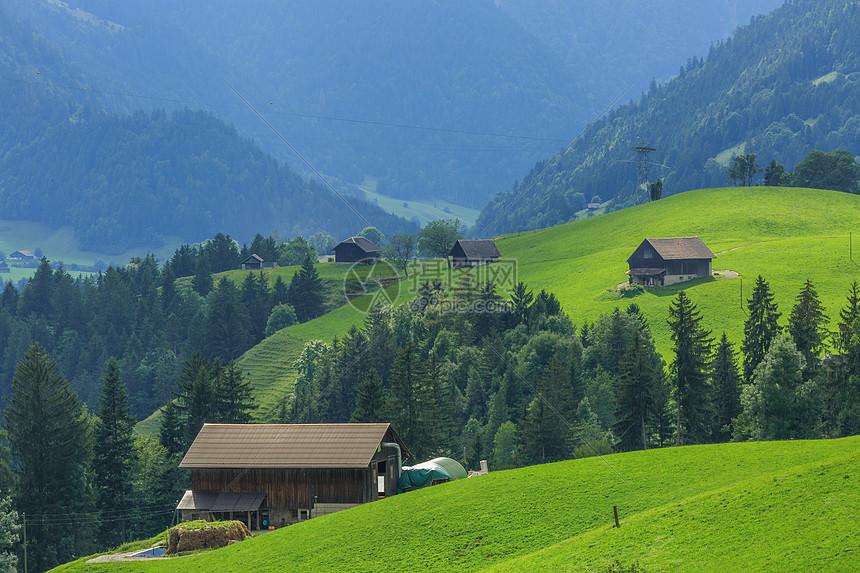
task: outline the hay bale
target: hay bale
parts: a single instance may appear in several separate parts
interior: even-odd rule
[[[167,553],[171,554],[223,547],[232,542],[243,540],[251,535],[246,525],[240,521],[232,521],[208,523],[201,521],[196,521],[177,525],[169,531]]]

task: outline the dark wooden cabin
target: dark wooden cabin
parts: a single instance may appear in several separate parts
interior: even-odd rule
[[[366,424],[205,424],[190,447],[179,467],[191,470],[192,489],[186,492],[177,509],[182,510],[182,519],[243,519],[253,529],[282,525],[352,507],[396,493],[403,458],[410,454],[388,422]]]
[[[498,260],[500,254],[493,240],[488,239],[486,240],[458,240],[452,248],[449,254],[452,258],[454,266],[461,267],[469,267],[494,262]]]
[[[335,259],[335,263],[362,263],[371,264],[379,260],[381,253],[381,248],[367,238],[356,236],[345,240],[334,247]]]
[[[630,284],[636,284],[646,286],[666,286],[693,279],[710,276],[712,272],[711,263],[715,256],[699,237],[679,237],[675,238],[655,238],[645,239],[628,259],[629,268],[627,272]]]
[[[252,254],[240,263],[240,270],[253,270],[262,269],[264,264],[263,258],[256,254]]]

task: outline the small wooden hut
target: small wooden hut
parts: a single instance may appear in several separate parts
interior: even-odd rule
[[[354,236],[343,241],[334,247],[335,259],[335,263],[361,263],[372,264],[379,260],[381,255],[381,250],[379,246],[365,237],[358,236]]]
[[[410,454],[388,422],[368,424],[205,424],[190,447],[179,467],[191,470],[192,489],[186,492],[177,509],[182,510],[182,519],[224,519],[235,518],[246,520],[250,530],[282,525],[360,505],[396,493],[403,457]]]
[[[260,256],[256,254],[252,254],[240,263],[240,270],[253,270],[262,269],[264,265],[264,260]]]
[[[627,272],[630,284],[636,284],[646,286],[666,286],[711,275],[711,261],[716,257],[697,235],[696,237],[656,238],[645,239],[628,259],[629,268]]]
[[[454,266],[459,267],[470,267],[497,261],[500,254],[493,240],[487,239],[485,240],[460,240],[456,241],[449,254],[452,258]]]

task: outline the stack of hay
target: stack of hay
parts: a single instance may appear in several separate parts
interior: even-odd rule
[[[240,521],[229,521],[208,523],[203,521],[194,521],[178,525],[169,531],[167,553],[174,554],[205,549],[223,547],[234,541],[241,541],[251,535],[246,525]]]

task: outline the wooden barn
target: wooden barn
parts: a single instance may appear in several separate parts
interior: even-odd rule
[[[485,240],[458,240],[452,248],[449,254],[452,258],[454,266],[459,267],[470,267],[497,261],[500,254],[493,240],[487,239]]]
[[[636,284],[646,286],[666,286],[693,279],[710,276],[712,272],[711,263],[715,256],[699,237],[679,237],[675,238],[657,238],[645,239],[628,259],[629,268],[627,272],[630,284]]]
[[[187,491],[177,507],[182,513],[182,519],[242,519],[252,530],[283,525],[348,508],[396,494],[403,458],[410,454],[388,422],[362,424],[205,424],[178,467],[191,470],[192,489]]]
[[[7,257],[9,260],[26,261],[30,261],[35,260],[36,257],[30,251],[26,250],[19,250],[12,253]]]
[[[10,269],[8,265],[5,261],[0,261],[0,273],[10,273]]]
[[[253,270],[262,269],[264,263],[263,258],[256,254],[252,254],[240,263],[240,270]]]
[[[380,247],[368,239],[358,236],[354,236],[343,241],[333,248],[336,263],[361,263],[372,264],[379,260],[381,252]]]

